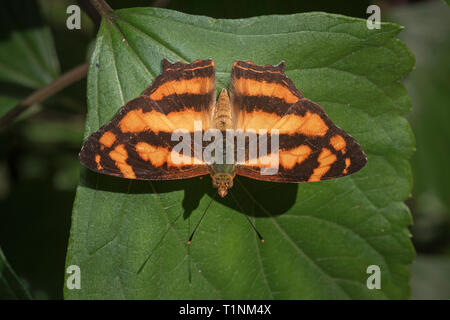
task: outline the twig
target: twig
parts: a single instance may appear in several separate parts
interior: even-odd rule
[[[108,19],[110,18],[113,11],[113,9],[107,4],[105,0],[90,0],[91,3],[95,8],[101,16],[103,18]]]
[[[64,74],[48,85],[35,91],[9,111],[2,117],[0,117],[0,131],[13,123],[16,118],[26,110],[32,106],[43,101],[71,84],[85,77],[88,73],[89,63],[85,63],[78,66]],[[111,7],[107,4],[105,0],[89,0],[89,2],[102,18],[109,19],[111,18],[113,11]],[[94,22],[98,21],[90,9],[91,13],[89,15],[93,18]],[[85,3],[85,1],[79,1]]]
[[[85,77],[87,74],[89,67],[89,63],[87,62],[80,65],[65,73],[48,85],[35,91],[0,118],[0,129],[3,129],[12,124],[15,119],[26,110],[32,106],[43,101],[71,84]]]
[[[100,14],[98,12],[89,0],[77,0],[77,2],[79,5],[83,10],[91,19],[94,23],[98,31],[99,25],[100,27],[101,18]]]
[[[154,7],[163,8],[167,7],[170,1],[171,0],[155,0],[152,4],[151,6]]]

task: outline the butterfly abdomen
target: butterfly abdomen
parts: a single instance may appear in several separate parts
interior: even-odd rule
[[[214,120],[213,118],[215,128],[221,130],[231,129],[232,127],[231,106],[227,91],[224,87],[221,92],[215,107],[214,116]]]
[[[232,187],[233,183],[233,179],[235,175],[236,167],[234,163],[226,163],[227,156],[226,153],[227,150],[225,136],[225,131],[232,128],[231,106],[227,90],[223,88],[214,109],[213,120],[214,127],[222,132],[223,136],[223,163],[215,163],[209,166],[209,170],[213,181],[213,186],[218,189],[218,194],[223,198],[227,193],[228,189]]]

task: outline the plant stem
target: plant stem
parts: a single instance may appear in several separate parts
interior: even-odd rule
[[[95,8],[90,1],[91,0],[77,0],[78,5],[82,8],[85,13],[89,16],[94,23],[98,31],[101,21],[101,17],[97,10]]]
[[[74,68],[62,75],[56,79],[50,84],[35,91],[0,118],[0,129],[6,128],[7,126],[11,125],[16,118],[26,110],[32,106],[43,101],[49,97],[55,94],[71,84],[85,77],[87,74],[89,67],[89,63],[87,62]]]
[[[163,8],[167,7],[168,3],[169,5],[170,0],[157,0],[153,1],[153,2],[151,6],[154,7]]]
[[[101,16],[101,17],[106,19],[110,19],[113,9],[107,4],[105,0],[90,0],[91,3],[95,8]]]

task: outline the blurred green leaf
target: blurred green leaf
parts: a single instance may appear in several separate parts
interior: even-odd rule
[[[81,6],[80,14],[81,28],[77,29],[69,30],[66,24],[67,20],[70,15],[66,12],[68,7],[75,4],[74,1],[68,0],[39,0],[39,6],[44,20],[48,23],[52,25],[58,31],[62,31],[65,35],[66,33],[67,43],[69,43],[75,39],[81,34],[90,38],[95,35],[95,26],[91,19],[84,11]],[[68,33],[71,36],[67,37]]]
[[[412,268],[412,299],[450,299],[449,280],[449,256],[444,252],[450,250],[450,217],[450,173],[447,169],[450,156],[450,130],[448,126],[450,93],[448,89],[450,85],[450,10],[445,4],[437,1],[399,7],[390,13],[390,20],[407,26],[400,36],[416,56],[416,69],[407,79],[406,84],[414,105],[413,113],[408,116],[416,136],[417,151],[412,158],[412,166],[415,179],[414,190],[414,197],[410,203],[414,216],[415,223],[411,230],[415,245],[419,253],[418,257]],[[422,253],[434,253],[434,255],[426,255]]]
[[[0,44],[0,81],[4,81],[22,85],[32,88],[39,88],[51,82],[59,73],[59,66],[50,29],[47,27],[35,27],[35,29],[30,29],[11,32],[6,39],[1,39]]]
[[[8,2],[2,3],[2,8],[0,12],[0,96],[10,97],[18,102],[26,96],[30,94],[31,89],[38,89],[52,82],[60,74],[59,64],[52,35],[49,27],[43,24],[41,20],[37,3],[33,1],[18,0],[13,2]],[[6,114],[9,110],[13,109],[16,104],[12,104],[13,100],[7,101],[3,101],[0,97],[0,117]],[[28,109],[19,118],[24,118],[37,111]]]
[[[161,59],[188,61],[204,58],[214,58],[218,90],[228,85],[233,60],[251,60],[258,64],[273,64],[286,60],[288,75],[305,96],[322,105],[334,122],[358,140],[369,157],[367,167],[355,175],[337,180],[296,185],[257,182],[239,177],[232,190],[243,211],[229,197],[214,201],[191,246],[186,245],[187,239],[214,192],[210,178],[160,182],[131,181],[99,175],[83,170],[73,210],[71,233],[66,264],[81,266],[82,290],[65,290],[65,298],[107,299],[111,298],[202,299],[286,299],[309,298],[334,299],[407,298],[409,294],[409,265],[415,254],[406,228],[411,222],[410,212],[402,201],[410,195],[412,178],[408,160],[414,149],[412,133],[406,120],[401,116],[410,110],[410,102],[400,79],[412,69],[414,61],[412,54],[395,36],[402,29],[396,24],[383,24],[380,30],[367,30],[365,20],[322,13],[312,13],[233,20],[218,20],[154,8],[117,10],[112,21],[103,21],[99,32],[88,79],[89,108],[85,136],[96,130],[110,119],[124,103],[140,94],[160,71]],[[367,290],[368,265],[379,265],[382,272],[382,290]],[[248,214],[266,239],[264,245],[259,241],[242,214]],[[147,258],[142,272],[137,272]]]
[[[68,145],[78,145],[82,139],[82,133],[77,123],[71,122],[58,121],[52,120],[54,121],[38,121],[30,122],[27,126],[23,128],[23,134],[27,139],[36,143],[64,143]]]
[[[448,209],[442,201],[433,193],[422,193],[414,198],[414,205],[413,209],[414,219],[414,224],[411,228],[411,231],[414,237],[414,243],[417,250],[430,251],[436,251],[436,247],[439,248],[436,244],[441,243],[445,243],[446,238],[450,237],[450,219]]]
[[[397,22],[408,26],[401,35],[401,39],[405,41],[414,53],[417,61],[415,70],[407,80],[406,84],[414,105],[413,113],[409,117],[416,136],[417,151],[412,159],[412,166],[414,171],[415,183],[414,192],[417,200],[423,194],[436,194],[450,213],[450,170],[446,170],[450,156],[450,127],[448,123],[450,116],[450,110],[449,106],[450,94],[450,9],[440,2],[430,2],[402,8],[392,12],[391,19]]]
[[[50,171],[45,175],[39,175],[35,177],[29,177],[23,170],[23,160],[17,164],[20,168],[20,177],[15,180],[6,198],[0,198],[0,242],[9,260],[25,284],[34,299],[63,299],[62,293],[65,269],[64,263],[69,233],[70,221],[70,211],[74,196],[73,189],[69,192],[59,189],[59,180],[52,184],[51,175],[57,180],[57,168],[54,163],[61,151],[52,154],[46,152],[47,158],[43,158],[41,163],[38,152],[33,152],[35,170]],[[24,160],[33,160],[29,155]],[[72,161],[75,160],[72,152]],[[0,292],[2,286],[0,282]]]
[[[411,281],[412,291],[412,299],[450,299],[450,281],[448,281],[450,273],[450,257],[446,256],[432,255],[418,255],[415,262],[411,267],[412,271],[412,277]]]
[[[20,100],[16,98],[7,96],[0,95],[0,117],[2,116],[10,110],[16,105],[18,104]]]
[[[23,285],[21,281],[15,273],[11,267],[6,259],[1,248],[0,249],[0,299],[31,299],[31,297],[27,290]]]

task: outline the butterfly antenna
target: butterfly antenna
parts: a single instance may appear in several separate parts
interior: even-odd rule
[[[190,237],[189,236],[188,245],[190,245],[191,244],[193,237],[196,231],[204,217],[206,213],[211,205],[217,194],[217,191],[211,199],[209,203],[201,217],[194,229]]]
[[[264,239],[260,233],[259,233],[254,224],[250,219],[245,213],[245,212],[238,201],[237,200],[233,195],[230,189],[229,193],[238,206],[240,210],[244,213],[244,217],[245,216],[247,220],[250,224],[257,235],[261,242],[264,242]]]

